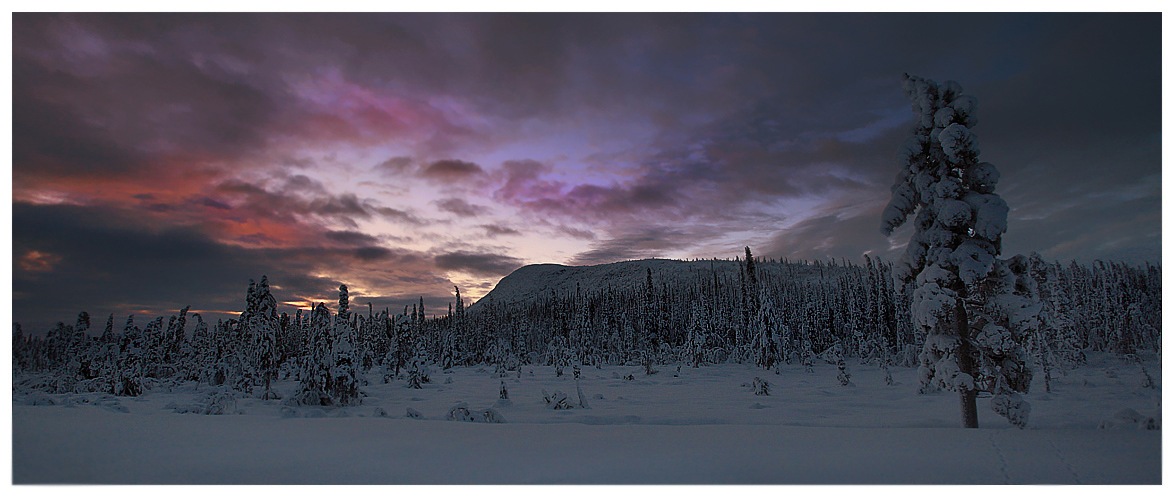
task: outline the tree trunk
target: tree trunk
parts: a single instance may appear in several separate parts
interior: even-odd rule
[[[976,397],[976,391],[972,390],[960,391],[960,405],[962,420],[962,428],[978,428]]]
[[[971,356],[970,329],[963,299],[959,297],[956,302],[956,315],[957,329],[960,341],[958,352],[958,364],[960,373],[970,375],[974,379],[973,364]],[[978,428],[976,400],[976,391],[972,389],[964,389],[959,391],[962,428]]]

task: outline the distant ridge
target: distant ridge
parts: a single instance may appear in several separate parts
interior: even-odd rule
[[[691,282],[712,277],[711,270],[721,278],[728,276],[736,279],[744,262],[731,260],[706,260],[692,261],[661,259],[645,259],[586,266],[568,266],[556,264],[537,264],[521,267],[500,280],[494,289],[470,306],[469,311],[474,312],[484,303],[510,304],[529,301],[553,294],[562,295],[575,293],[577,284],[582,292],[589,292],[610,287],[616,290],[633,288],[644,284],[647,270],[651,270],[654,284],[659,286],[663,283]],[[793,263],[788,264],[757,261],[756,265],[760,275],[774,274],[789,272],[797,278],[819,278],[822,269],[813,264]],[[827,276],[838,275],[841,269],[831,267],[826,264],[823,269]]]

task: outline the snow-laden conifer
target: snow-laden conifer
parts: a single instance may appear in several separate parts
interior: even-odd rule
[[[301,366],[299,390],[294,399],[297,404],[308,405],[328,405],[333,403],[329,391],[333,379],[331,375],[334,364],[332,328],[332,321],[329,311],[323,303],[318,303],[313,310],[310,317],[310,323],[309,346],[301,361]]]
[[[339,312],[334,321],[331,376],[327,391],[330,396],[331,404],[339,406],[347,406],[359,403],[359,363],[358,352],[355,346],[357,340],[355,328],[350,318],[348,289],[344,284],[339,286]]]
[[[752,349],[756,364],[762,368],[769,369],[781,361],[781,354],[779,344],[780,335],[779,331],[780,325],[776,308],[765,287],[760,288],[754,318],[752,322],[752,332],[753,338]]]
[[[928,334],[921,357],[919,377],[923,384],[959,391],[963,427],[977,427],[976,392],[993,392],[992,408],[1020,427],[1029,406],[1017,394],[1027,392],[1031,376],[1022,344],[1036,327],[1035,283],[1027,274],[1026,257],[999,260],[1003,232],[1007,229],[1008,206],[994,191],[1001,175],[991,163],[980,162],[976,136],[969,130],[976,125],[976,98],[963,94],[960,84],[950,81],[940,85],[928,79],[903,75],[903,92],[912,104],[917,119],[912,133],[898,153],[902,167],[892,188],[892,199],[884,211],[881,230],[886,237],[915,214],[914,232],[895,271],[901,281],[918,283],[911,303],[914,323]]]

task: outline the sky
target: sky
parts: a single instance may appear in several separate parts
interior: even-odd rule
[[[1011,207],[1003,254],[1038,252],[1049,260],[1161,262],[1161,16],[1148,14],[15,14],[12,19],[12,237],[13,319],[34,333],[88,310],[100,330],[111,312],[119,329],[131,312],[141,324],[187,305],[212,321],[242,308],[248,281],[267,275],[282,311],[337,300],[338,284],[348,284],[353,306],[396,310],[423,297],[429,313],[444,313],[457,285],[468,302],[482,296],[514,268],[535,263],[582,265],[646,258],[734,258],[748,245],[757,256],[803,260],[837,258],[862,263],[864,254],[894,262],[904,249],[909,227],[886,239],[878,229],[899,166],[895,154],[914,122],[899,84],[903,73],[957,82],[979,101],[979,155],[1002,172],[997,191]]]

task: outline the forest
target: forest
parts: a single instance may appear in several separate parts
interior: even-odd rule
[[[363,386],[373,382],[403,382],[412,388],[431,381],[430,373],[455,366],[485,364],[504,374],[526,365],[554,365],[558,376],[566,366],[639,365],[650,375],[660,366],[698,367],[718,363],[753,363],[765,369],[786,364],[853,360],[885,370],[890,366],[916,367],[927,332],[913,325],[910,302],[915,285],[894,284],[893,265],[866,255],[864,264],[831,261],[795,262],[755,258],[747,248],[745,258],[696,262],[675,274],[645,268],[643,283],[619,288],[598,284],[519,301],[484,299],[468,308],[458,289],[447,311],[425,310],[423,300],[401,310],[352,309],[346,286],[341,284],[336,308],[319,302],[312,310],[279,314],[267,277],[248,284],[244,310],[237,318],[210,324],[186,308],[166,320],[159,316],[140,327],[132,314],[118,330],[112,313],[99,334],[87,312],[81,312],[72,326],[61,322],[45,334],[26,334],[14,323],[13,366],[16,384],[50,393],[101,392],[134,397],[157,387],[186,382],[227,388],[263,399],[287,398],[286,403],[321,406],[359,405]],[[1088,351],[1110,352],[1135,362],[1137,352],[1161,350],[1161,270],[1158,266],[1099,262],[1089,264],[1047,262],[1035,254],[1024,259],[1036,288],[1030,289],[1040,307],[1036,324],[1024,334],[1024,342],[1046,391],[1055,372],[1080,367]],[[275,393],[270,384],[277,379],[296,379],[299,387],[296,393]]]

